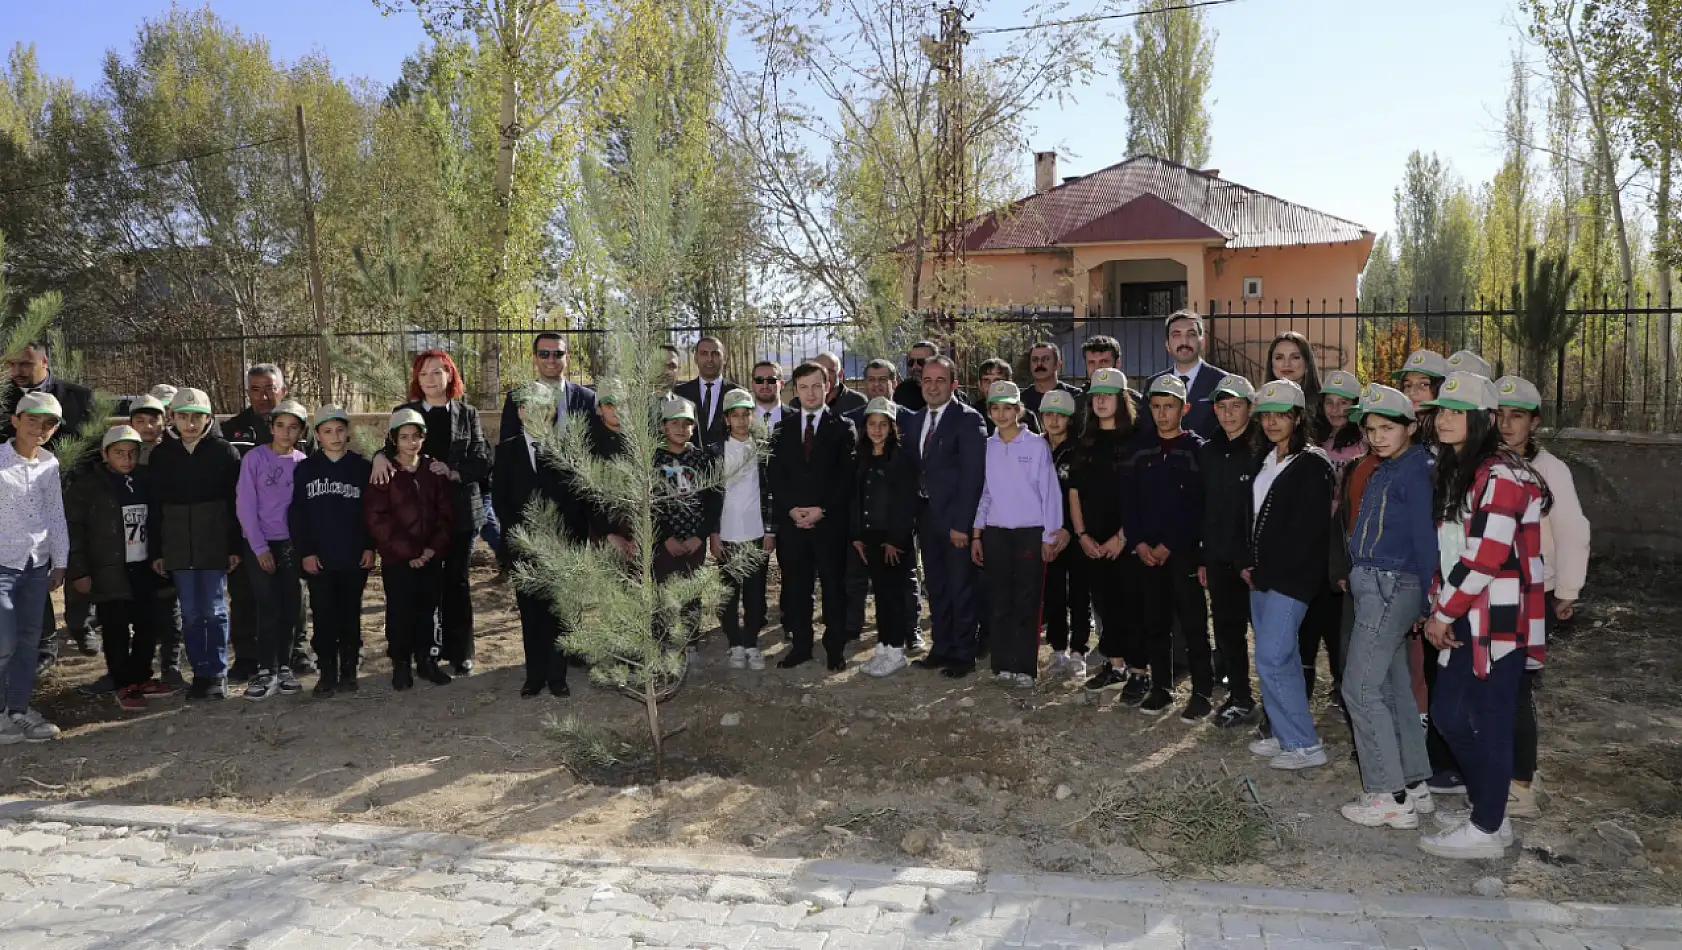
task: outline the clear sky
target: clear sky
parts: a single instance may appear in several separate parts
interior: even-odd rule
[[[1517,40],[1515,0],[1244,0],[1206,11],[1218,34],[1214,83],[1212,164],[1234,181],[1382,230],[1392,227],[1392,195],[1410,150],[1437,151],[1471,182],[1488,180],[1499,163],[1497,136],[1506,93],[1509,51]],[[413,13],[382,17],[369,0],[211,0],[210,7],[244,31],[266,36],[275,55],[289,61],[315,49],[327,54],[338,72],[388,82],[396,77],[401,60],[426,40]],[[37,45],[43,68],[90,86],[98,83],[104,50],[129,48],[140,20],[168,12],[167,0],[0,0],[0,47],[27,40]],[[1029,150],[1056,149],[1062,176],[1087,173],[1124,158],[1125,114],[1111,62],[1074,105],[1040,107],[1030,118],[1035,130],[1022,158],[1023,181],[1031,181]],[[1023,23],[1024,0],[976,2],[975,28]],[[982,37],[971,48],[971,57],[1001,50],[1003,37]],[[1120,36],[1128,21],[1116,21],[1105,28]]]

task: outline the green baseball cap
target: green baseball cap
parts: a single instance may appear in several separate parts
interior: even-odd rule
[[[313,422],[313,428],[318,430],[321,426],[330,421],[343,421],[348,427],[351,423],[350,416],[345,409],[335,406],[322,406],[316,411]]]
[[[1255,387],[1245,376],[1230,374],[1223,377],[1205,401],[1214,402],[1230,397],[1238,397],[1252,400],[1255,394]]]
[[[1184,403],[1188,401],[1188,394],[1184,381],[1178,376],[1172,373],[1164,373],[1151,381],[1148,392],[1148,396],[1164,395],[1174,397]]]
[[[1021,400],[1020,388],[1013,382],[1008,380],[998,380],[993,383],[987,395],[987,400],[989,404],[997,403],[1019,405]]]
[[[425,417],[418,411],[411,408],[404,407],[394,411],[389,418],[388,431],[393,432],[405,426],[413,425],[418,427],[424,433],[427,428]]]
[[[1350,419],[1358,424],[1367,413],[1379,414],[1402,422],[1409,423],[1416,421],[1416,413],[1412,401],[1398,389],[1377,383],[1371,383],[1363,390],[1359,403],[1350,412]]]
[[[1305,397],[1300,385],[1291,380],[1277,379],[1267,382],[1255,396],[1254,411],[1258,413],[1275,412],[1289,412],[1292,408],[1305,408]]]
[[[1056,389],[1043,396],[1040,408],[1041,415],[1050,414],[1059,414],[1072,417],[1076,412],[1076,403],[1073,395],[1065,390]]]
[[[1127,389],[1128,383],[1126,375],[1119,369],[1105,367],[1097,370],[1093,373],[1088,391],[1088,395],[1119,394]]]
[[[311,417],[307,408],[297,401],[288,399],[281,402],[270,412],[270,419],[272,420],[281,415],[290,415],[297,419],[301,425],[310,426]]]
[[[869,402],[863,415],[883,415],[891,419],[897,419],[898,407],[892,400],[886,397],[876,397]]]
[[[44,392],[31,392],[22,396],[19,400],[14,411],[15,415],[50,415],[63,419],[63,413],[60,403],[52,394]]]
[[[1321,389],[1322,394],[1333,394],[1352,400],[1360,400],[1362,393],[1362,388],[1359,380],[1354,374],[1339,370],[1328,374],[1322,384]]]
[[[1497,399],[1493,382],[1481,375],[1469,372],[1455,372],[1450,374],[1440,390],[1437,398],[1423,404],[1428,407],[1443,408],[1466,412],[1481,410],[1493,411],[1496,407]]]
[[[727,413],[733,410],[745,408],[751,410],[754,405],[753,397],[747,391],[740,389],[732,389],[724,395],[721,405],[722,410]]]
[[[1413,372],[1439,379],[1445,378],[1451,371],[1447,360],[1439,354],[1430,350],[1423,349],[1412,352],[1402,367],[1392,374],[1393,379],[1400,380],[1408,373]]]
[[[1534,412],[1540,410],[1542,399],[1539,389],[1532,383],[1518,376],[1508,375],[1495,380],[1498,407],[1513,407],[1526,409]]]
[[[131,399],[129,416],[142,412],[154,412],[161,416],[166,412],[166,406],[161,400],[149,394],[145,394]]]
[[[110,428],[101,439],[101,449],[102,453],[113,445],[122,442],[130,442],[139,444],[144,441],[135,429],[127,425],[119,425]]]

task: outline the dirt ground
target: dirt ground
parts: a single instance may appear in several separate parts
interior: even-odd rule
[[[1440,862],[1418,853],[1413,832],[1358,829],[1336,813],[1360,789],[1346,728],[1322,689],[1315,703],[1334,763],[1302,775],[1271,771],[1246,751],[1252,730],[1222,731],[1105,703],[1090,705],[1075,684],[1046,684],[1030,694],[1000,689],[981,675],[957,683],[913,668],[881,681],[861,675],[875,638],[868,632],[846,672],[828,676],[817,662],[793,671],[729,671],[720,637],[709,638],[686,688],[664,707],[676,779],[655,790],[635,777],[573,773],[541,725],[568,711],[635,742],[647,732],[639,706],[574,674],[572,699],[519,698],[521,646],[510,592],[476,571],[480,672],[468,679],[394,695],[383,657],[367,663],[360,695],[320,700],[304,696],[184,707],[180,699],[159,700],[146,714],[122,714],[110,697],[90,698],[74,690],[102,673],[102,660],[73,656],[42,686],[37,705],[66,729],[60,742],[0,749],[0,794],[210,807],[266,815],[400,824],[495,839],[904,862],[976,869],[1179,875],[1258,885],[1469,894],[1476,879],[1498,875],[1510,896],[1674,904],[1682,881],[1682,565],[1600,562],[1573,632],[1556,638],[1542,690],[1544,819],[1518,823],[1522,847],[1505,862]],[[1176,861],[1171,841],[1090,817],[1108,785],[1127,781],[1146,791],[1182,786],[1196,778],[1257,798],[1274,822],[1247,859],[1211,865]],[[364,614],[371,657],[384,646],[377,581]],[[774,626],[763,638],[775,658],[781,636]]]

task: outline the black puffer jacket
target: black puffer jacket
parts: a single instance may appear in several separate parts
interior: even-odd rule
[[[1237,440],[1230,439],[1222,430],[1201,448],[1201,465],[1204,475],[1205,496],[1203,542],[1205,561],[1242,565],[1249,561],[1248,512],[1253,510],[1252,483],[1256,468],[1256,455],[1262,443],[1253,422],[1245,435]]]
[[[235,496],[241,461],[238,452],[224,439],[206,435],[190,452],[180,439],[163,439],[153,451],[148,465],[151,493],[149,501],[149,542],[153,559],[163,558],[167,570],[228,570],[229,558],[239,551],[241,535],[235,508]]]
[[[909,550],[912,544],[914,521],[918,497],[917,472],[909,453],[900,448],[889,457],[878,457],[866,450],[861,452],[856,467],[856,491],[851,512],[851,537],[854,541],[880,537],[900,550]]]
[[[64,491],[66,519],[70,538],[70,553],[66,578],[70,583],[87,577],[93,582],[89,600],[95,603],[132,599],[127,548],[130,533],[137,535],[137,543],[146,544],[148,486],[146,469],[137,468],[130,476],[120,476],[101,463],[70,484]],[[125,521],[126,508],[133,506],[140,517],[130,523]]]

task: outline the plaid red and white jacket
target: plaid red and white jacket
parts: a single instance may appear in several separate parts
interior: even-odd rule
[[[1433,598],[1435,619],[1450,625],[1464,617],[1470,626],[1474,673],[1486,679],[1494,662],[1519,649],[1528,653],[1527,666],[1539,667],[1545,659],[1545,594],[1541,528],[1545,492],[1534,471],[1503,454],[1483,463],[1468,494],[1471,510],[1464,519],[1465,549],[1446,577],[1438,573]],[[1448,651],[1442,651],[1441,662],[1447,663]]]

